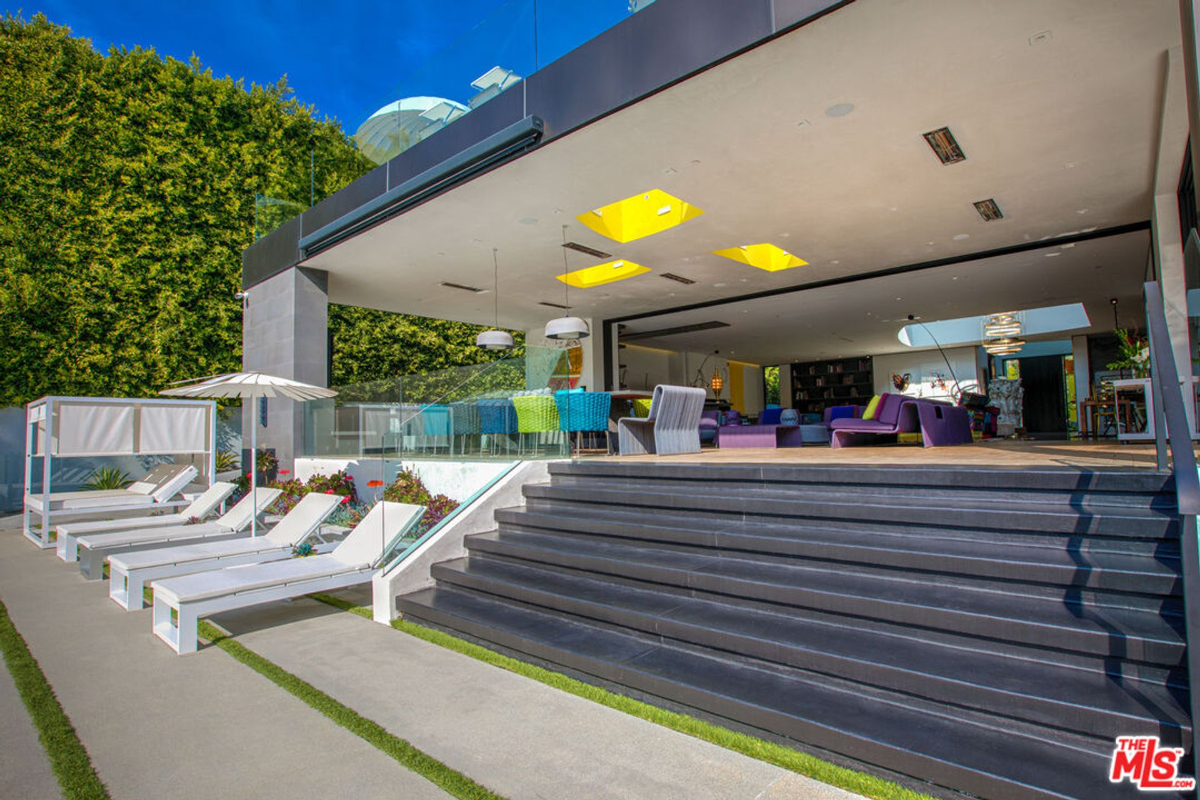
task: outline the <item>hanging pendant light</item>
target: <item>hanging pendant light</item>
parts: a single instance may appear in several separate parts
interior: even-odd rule
[[[590,335],[590,330],[586,322],[582,319],[565,313],[563,317],[551,320],[545,326],[544,336],[548,339],[569,342],[585,338]],[[564,246],[563,250],[564,270],[563,276],[564,290],[564,304],[569,310],[569,286],[567,279],[569,272],[566,249]],[[566,236],[567,226],[563,224],[563,244],[567,242]]]
[[[514,346],[513,336],[507,331],[499,330],[498,319],[498,267],[497,250],[493,247],[494,277],[494,326],[498,329],[485,331],[478,334],[476,341],[476,346],[487,350],[511,350]]]
[[[710,387],[715,395],[719,395],[724,385],[724,380],[718,368],[714,368],[714,372],[710,381]]]

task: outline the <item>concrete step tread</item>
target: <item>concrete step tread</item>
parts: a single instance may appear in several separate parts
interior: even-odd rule
[[[398,599],[406,617],[448,628],[677,703],[707,709],[740,722],[899,771],[923,773],[932,780],[985,796],[1026,797],[1081,796],[1104,798],[1124,796],[1105,780],[1111,744],[1103,740],[1087,740],[1060,732],[995,721],[962,710],[936,709],[895,693],[847,688],[688,649],[646,642],[640,638],[444,588],[436,588]]]
[[[550,475],[581,475],[595,478],[616,477],[668,478],[707,481],[744,481],[827,483],[851,483],[859,485],[878,485],[1004,488],[1069,491],[1161,492],[1173,490],[1173,478],[1169,472],[1126,468],[1016,467],[991,466],[983,467],[960,466],[863,464],[859,465],[751,464],[717,464],[702,462],[641,463],[612,460],[579,460],[571,462],[557,462],[549,465]]]
[[[1063,519],[1076,520],[1082,517],[1103,517],[1161,522],[1178,516],[1174,505],[1158,507],[1103,506],[1090,513],[1071,501],[1056,503],[1024,503],[1014,506],[1011,497],[984,498],[949,496],[922,496],[914,492],[876,493],[868,487],[849,487],[845,492],[833,492],[828,487],[747,489],[728,484],[695,485],[692,489],[659,485],[652,481],[640,481],[626,485],[607,485],[602,482],[553,483],[526,487],[526,496],[547,498],[584,496],[588,502],[624,505],[647,505],[668,508],[691,508],[697,505],[753,509],[757,506],[764,512],[777,507],[814,505],[854,509],[869,507],[936,512],[972,512],[981,516],[975,523],[984,528],[989,521],[1002,530],[1011,517],[1041,518],[1050,521]]]
[[[945,698],[973,698],[972,688],[989,689],[987,701],[1003,706],[996,711],[1024,718],[1021,707],[1043,703],[1049,706],[1037,721],[1066,726],[1066,720],[1076,716],[1089,726],[1106,716],[1107,733],[1115,736],[1131,729],[1160,734],[1160,725],[1191,729],[1185,691],[1146,681],[1117,679],[1100,669],[1084,670],[1044,660],[1006,656],[996,652],[949,646],[921,638],[917,630],[904,635],[888,634],[849,623],[836,624],[643,589],[492,560],[463,558],[435,566],[435,578],[458,586],[467,576],[483,579],[482,590],[560,611],[625,626],[635,621],[641,633],[666,636],[709,648],[723,639],[726,649],[790,666],[825,671],[850,680],[877,673],[893,683],[878,686],[930,696],[947,683]]]
[[[1101,542],[1084,542],[1075,537],[1021,536],[1017,534],[973,535],[969,532],[938,529],[888,531],[878,526],[848,524],[840,528],[823,521],[800,521],[784,525],[742,520],[696,528],[695,521],[684,515],[657,514],[649,518],[643,513],[605,507],[603,515],[587,509],[505,509],[495,513],[499,525],[608,536],[624,536],[639,542],[666,542],[739,551],[821,556],[824,548],[840,548],[850,552],[891,551],[955,559],[957,565],[964,559],[1002,564],[1021,564],[1032,569],[1059,570],[1081,576],[1097,572],[1120,573],[1136,581],[1178,578],[1178,551],[1173,548],[1125,542],[1123,548]]]
[[[1034,627],[1044,635],[1073,631],[1110,638],[1119,634],[1126,645],[1135,639],[1173,650],[1183,650],[1182,619],[1164,617],[1161,613],[1108,607],[1096,608],[1070,602],[1079,590],[1069,589],[1069,596],[1039,597],[1020,594],[1000,586],[984,589],[927,580],[927,576],[907,577],[893,571],[890,575],[871,574],[841,566],[790,565],[633,546],[583,538],[512,532],[491,532],[467,537],[468,552],[482,551],[534,562],[544,562],[588,572],[600,572],[632,580],[655,582],[738,597],[762,599],[782,605],[800,605],[822,598],[831,605],[844,605],[853,599],[859,606],[879,609],[903,607],[906,614],[934,624],[931,611],[965,622],[1009,629]]]

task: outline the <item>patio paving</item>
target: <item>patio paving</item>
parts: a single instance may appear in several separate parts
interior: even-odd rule
[[[301,797],[378,798],[384,786],[397,796],[419,800],[444,798],[448,795],[218,649],[211,648],[192,657],[178,658],[150,632],[150,611],[125,613],[107,598],[107,583],[87,582],[49,551],[40,551],[19,535],[19,518],[0,520],[0,597],[45,674],[113,798],[243,797],[248,798]],[[28,796],[11,792],[0,773],[0,797]]]
[[[377,797],[384,793],[418,800],[446,795],[213,646],[180,659],[150,633],[149,609],[125,614],[107,598],[107,584],[85,582],[66,564],[22,539],[11,518],[0,521],[0,597],[35,655],[114,798],[223,796],[238,797]],[[214,617],[247,646],[471,778],[512,799],[537,798],[744,798],[748,800],[852,800],[855,795],[559,691],[309,599]]]
[[[62,796],[48,759],[39,741],[37,732],[18,693],[9,671],[0,657],[0,743],[0,797],[24,798],[28,800],[56,800]]]
[[[715,799],[730,800],[852,800],[855,795],[600,705],[345,612],[332,612],[327,605],[307,600],[221,615],[213,619],[247,646],[441,760],[511,800],[621,798],[630,800]]]

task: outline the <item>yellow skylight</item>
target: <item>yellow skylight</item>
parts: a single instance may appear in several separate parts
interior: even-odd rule
[[[647,267],[625,260],[618,260],[570,272],[565,276],[561,275],[557,276],[559,280],[573,287],[585,289],[633,277],[651,271]]]
[[[766,271],[773,272],[792,268],[807,265],[807,262],[770,243],[762,243],[723,249],[713,253]]]
[[[658,189],[648,191],[579,215],[577,219],[593,231],[621,243],[633,241],[668,229],[695,218],[705,212],[698,208]]]

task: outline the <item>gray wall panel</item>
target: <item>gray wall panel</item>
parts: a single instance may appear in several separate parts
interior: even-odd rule
[[[386,191],[386,181],[387,169],[385,165],[377,168],[325,199],[303,214],[302,236],[354,210],[367,201]]]
[[[802,22],[830,8],[852,2],[854,0],[773,0],[775,12],[775,27],[777,31],[782,30]]]
[[[546,125],[543,142],[556,137],[670,84],[772,34],[770,0],[660,0],[621,24],[613,27],[527,79],[527,112],[541,117]]]
[[[518,121],[524,116],[523,88],[520,83],[461,117],[431,137],[417,144],[387,163],[389,172],[388,187],[394,187],[485,139],[489,136]]]

